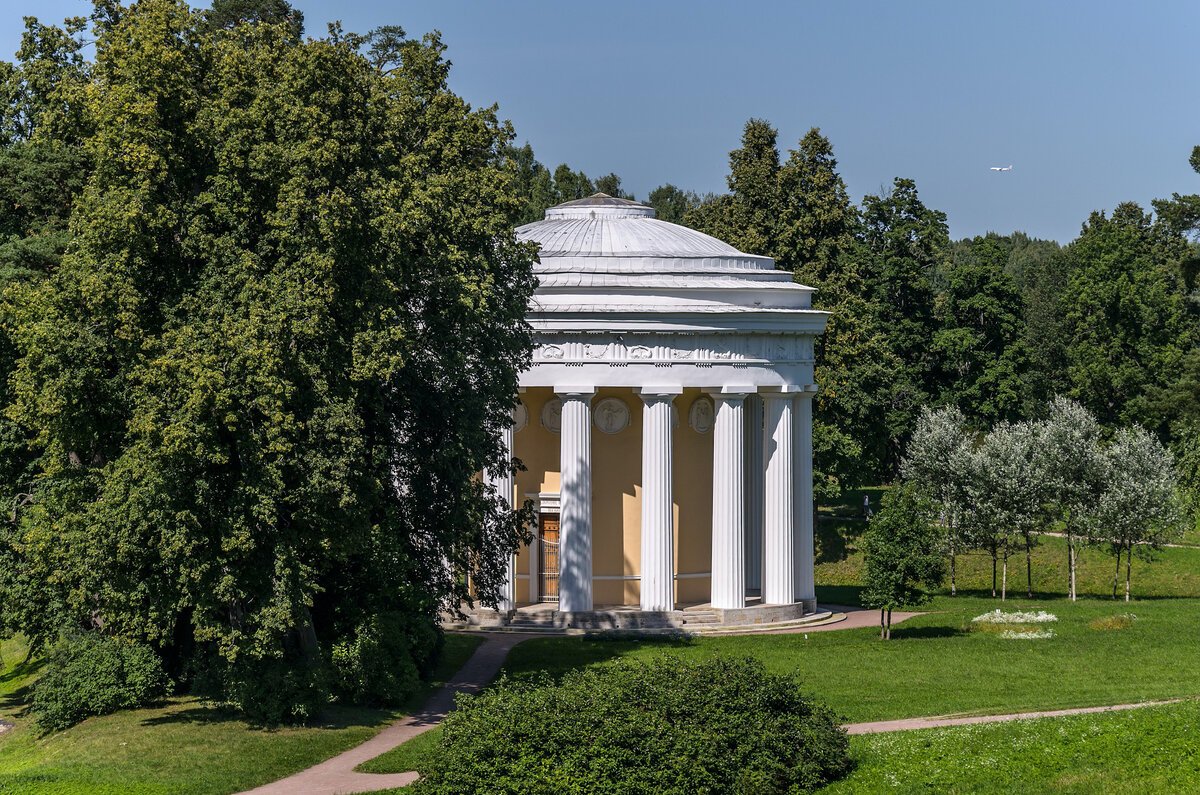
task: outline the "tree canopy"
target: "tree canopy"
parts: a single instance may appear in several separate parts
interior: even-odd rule
[[[217,4],[234,15],[225,25],[177,0],[144,0],[128,7],[106,2],[94,19],[96,59],[82,64],[66,32],[33,26],[28,40],[50,48],[69,75],[50,90],[36,58],[8,68],[12,141],[35,141],[37,127],[77,113],[76,133],[93,166],[69,204],[71,244],[46,279],[12,284],[6,293],[16,358],[7,417],[30,436],[33,472],[17,489],[26,495],[4,532],[0,593],[4,626],[47,640],[65,623],[151,642],[186,670],[207,669],[221,696],[239,700],[238,682],[261,681],[262,665],[309,671],[321,650],[390,613],[431,629],[439,612],[467,597],[465,570],[483,601],[495,601],[507,556],[523,536],[524,513],[511,511],[475,478],[480,470],[508,467],[499,441],[530,345],[524,314],[532,288],[532,250],[511,234],[523,207],[503,158],[512,132],[489,108],[474,110],[445,87],[449,68],[438,36],[393,42],[397,64],[385,69],[362,53],[370,39],[342,32],[301,42],[291,20],[258,13],[245,25],[247,6],[280,9],[287,4]],[[41,95],[50,111],[28,111]]]

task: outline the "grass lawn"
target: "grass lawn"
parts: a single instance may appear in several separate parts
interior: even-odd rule
[[[987,714],[1098,705],[1200,695],[1200,599],[1141,600],[1128,606],[1100,599],[1010,600],[1005,609],[1045,609],[1058,615],[1053,638],[1041,640],[1007,640],[995,633],[970,632],[970,618],[998,607],[995,599],[938,597],[929,609],[937,611],[894,626],[892,642],[880,641],[875,628],[803,634],[702,637],[686,641],[587,640],[579,637],[534,639],[517,646],[510,654],[504,673],[523,678],[545,670],[554,676],[574,667],[599,663],[619,656],[744,654],[758,657],[771,669],[800,676],[811,692],[827,702],[849,722],[951,714]],[[1129,610],[1139,617],[1129,629],[1102,631],[1088,628],[1089,621]]]
[[[828,504],[818,503],[818,513],[823,516],[862,517],[862,502],[864,496],[869,496],[871,509],[877,512],[883,495],[887,492],[889,487],[883,486],[875,486],[846,490],[834,501]]]
[[[1169,548],[1157,553],[1152,563],[1134,557],[1131,575],[1133,597],[1200,597],[1200,548]],[[862,558],[858,546],[865,523],[836,522],[823,522],[817,540],[815,577],[818,584],[855,586],[859,583]],[[1067,551],[1065,538],[1045,536],[1033,551],[1032,562],[1034,596],[1046,598],[1064,595],[1067,589]],[[1100,549],[1085,548],[1078,551],[1077,590],[1080,595],[1112,596],[1115,559]],[[959,592],[990,593],[992,573],[992,558],[986,553],[972,552],[958,555],[956,566]],[[1026,562],[1023,554],[1009,559],[1009,593],[1024,595],[1026,586]],[[1123,599],[1124,571],[1123,564],[1118,590]]]
[[[846,777],[822,791],[829,793],[891,792],[990,793],[1037,792],[1086,793],[1176,793],[1200,791],[1200,757],[1196,738],[1200,733],[1200,703],[1188,702],[1128,711],[851,737],[851,753],[857,767]]]
[[[332,706],[314,726],[266,730],[249,725],[234,714],[190,698],[173,698],[160,707],[118,713],[88,720],[63,732],[41,736],[25,712],[34,672],[12,664],[0,676],[0,716],[17,725],[0,737],[0,793],[79,795],[186,793],[229,793],[252,787],[292,774],[360,743],[419,704],[460,668],[481,641],[478,636],[448,635],[445,650],[432,681],[402,710],[378,710]],[[2,648],[5,662],[15,663],[24,656],[18,644],[10,641]]]
[[[404,772],[423,769],[423,763],[439,744],[442,736],[442,728],[438,726],[405,742],[391,750],[358,766],[357,771],[368,773],[389,773]]]

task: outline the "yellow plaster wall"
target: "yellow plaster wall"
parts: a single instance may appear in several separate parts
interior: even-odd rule
[[[592,480],[593,576],[639,575],[640,569],[642,399],[630,388],[603,388],[593,397],[593,406],[605,397],[618,397],[630,409],[630,425],[618,434],[608,435],[592,426]],[[690,388],[674,401],[680,418],[674,437],[675,554],[677,574],[709,572],[711,548],[711,504],[712,432],[699,435],[688,424],[688,410],[702,392]],[[559,436],[543,429],[539,416],[545,403],[555,396],[550,388],[528,388],[521,397],[529,413],[529,424],[514,436],[514,452],[527,468],[516,476],[516,497],[519,503],[527,493],[559,491]],[[640,594],[637,580],[594,580],[593,597],[596,606],[616,604],[638,605]],[[708,577],[676,580],[676,599],[681,602],[708,602],[710,583]],[[530,573],[529,549],[523,547],[518,557],[517,574]],[[518,581],[518,602],[528,601],[529,579],[523,578]]]
[[[593,408],[600,400],[611,397],[621,400],[630,411],[630,424],[617,434],[604,434],[592,424],[592,492],[593,576],[637,575],[640,564],[640,539],[641,399],[628,388],[605,388],[598,390],[592,401]],[[633,585],[632,603],[637,604],[638,598],[635,581],[611,580],[595,580],[593,584],[593,598],[596,605],[626,604],[629,597],[629,584]]]
[[[699,389],[686,389],[675,401],[680,419],[674,435],[674,460],[673,487],[675,506],[675,535],[674,544],[676,575],[711,572],[711,543],[713,431],[701,435],[692,429],[688,419],[692,403],[704,395]],[[676,579],[676,601],[682,603],[710,601],[710,576]]]
[[[514,455],[522,461],[527,470],[516,473],[515,484],[517,505],[523,504],[527,494],[543,492],[557,493],[559,489],[559,436],[548,431],[541,425],[541,413],[544,403],[555,396],[551,388],[530,388],[520,396],[527,409],[528,421],[525,427],[514,434]],[[517,575],[530,575],[530,547],[522,546],[517,559]],[[530,579],[526,576],[518,578],[517,591],[517,602],[528,602],[530,595]]]

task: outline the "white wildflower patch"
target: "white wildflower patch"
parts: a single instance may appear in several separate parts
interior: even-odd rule
[[[1016,611],[1010,612],[1002,612],[998,609],[993,612],[986,613],[972,619],[972,623],[1003,624],[1033,624],[1054,622],[1058,620],[1056,615],[1045,611],[1029,612]]]
[[[1050,629],[1044,630],[1026,630],[1022,631],[1010,630],[1005,630],[998,635],[1002,638],[1007,639],[1025,640],[1028,639],[1045,639],[1054,637],[1054,632]]]

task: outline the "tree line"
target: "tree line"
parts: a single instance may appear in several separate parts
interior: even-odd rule
[[[853,203],[838,172],[832,142],[813,127],[784,155],[777,144],[777,130],[761,118],[747,121],[739,147],[729,154],[728,193],[700,197],[669,185],[657,189],[648,202],[663,217],[711,234],[747,252],[771,257],[800,282],[816,288],[814,307],[831,313],[828,329],[817,345],[816,376],[820,388],[814,408],[814,447],[817,499],[832,499],[847,487],[892,481],[899,476],[904,452],[925,407],[956,406],[969,430],[983,432],[997,424],[1044,419],[1055,396],[1066,396],[1095,416],[1106,439],[1124,427],[1139,424],[1170,447],[1192,508],[1200,494],[1200,245],[1200,195],[1189,194],[1153,201],[1151,212],[1130,201],[1088,215],[1077,238],[1064,245],[1016,233],[950,241],[945,212],[924,205],[914,180],[896,177],[888,190]],[[1200,175],[1200,145],[1188,161]]]

